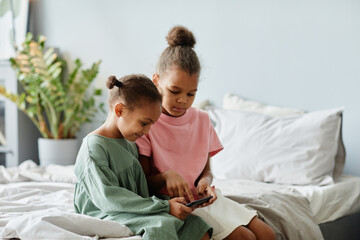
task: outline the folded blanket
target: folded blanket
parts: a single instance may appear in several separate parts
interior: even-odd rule
[[[48,182],[61,182],[74,183],[76,182],[76,178],[74,174],[74,165],[65,166],[57,165],[49,165],[45,167],[38,166],[36,163],[31,160],[27,160],[20,164],[19,166],[11,168],[5,168],[4,166],[0,166],[0,184],[8,183],[21,182],[31,181]]]
[[[215,180],[216,187],[221,189],[223,195],[237,202],[257,211],[260,219],[264,220],[275,231],[277,240],[283,240],[287,239],[296,240],[300,240],[304,239],[309,240],[322,240],[323,238],[320,228],[316,222],[311,210],[310,205],[308,200],[296,190],[274,185],[251,181],[233,180]]]

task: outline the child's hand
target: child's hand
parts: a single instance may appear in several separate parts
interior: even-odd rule
[[[210,186],[209,182],[208,182],[205,177],[204,179],[202,179],[198,182],[197,189],[198,195],[202,197],[210,196],[214,196],[208,201],[210,202],[204,203],[199,207],[204,207],[212,204],[217,198],[216,191],[215,193],[215,188]]]
[[[189,186],[187,182],[181,175],[176,172],[172,170],[170,170],[163,173],[166,183],[166,187],[170,197],[186,197],[188,198],[190,202],[195,200]]]
[[[170,209],[169,214],[170,214],[180,219],[180,220],[184,220],[193,210],[192,208],[186,206],[186,201],[184,197],[177,197],[169,200]]]

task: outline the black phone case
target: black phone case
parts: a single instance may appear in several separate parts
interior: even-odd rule
[[[207,197],[200,199],[194,201],[187,204],[186,205],[186,206],[191,207],[197,206],[201,204],[209,201],[213,196],[208,196],[210,197]]]

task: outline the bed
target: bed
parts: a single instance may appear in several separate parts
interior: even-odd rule
[[[224,96],[222,108],[207,106],[210,118],[225,149],[212,159],[212,170],[215,177],[215,184],[222,189],[225,195],[239,202],[244,203],[257,210],[260,216],[276,231],[277,239],[359,239],[360,231],[358,227],[360,223],[360,217],[359,176],[348,176],[343,173],[346,157],[345,147],[342,138],[342,128],[344,107],[325,109],[309,112],[305,110],[271,105],[245,99],[231,93]],[[244,196],[251,192],[253,197]],[[274,213],[272,208],[277,209]]]
[[[343,109],[338,109],[309,114],[302,110],[281,108],[250,102],[228,95],[226,99],[231,102],[220,109],[208,108],[210,117],[226,149],[213,158],[211,163],[214,176],[214,186],[226,196],[257,211],[259,216],[274,229],[277,239],[333,240],[338,239],[358,239],[360,235],[360,177],[342,174],[342,169],[345,162],[345,150],[341,137],[341,122]],[[101,220],[75,213],[73,206],[74,185],[76,180],[73,172],[74,166],[49,165],[45,167],[38,166],[35,162],[28,160],[13,168],[0,167],[0,238],[11,239],[141,239],[141,236],[134,236],[127,227],[116,222]],[[239,128],[248,122],[255,127]],[[266,144],[272,148],[262,148],[260,144]],[[300,131],[309,132],[298,137]],[[255,144],[257,151],[250,151]],[[315,150],[309,149],[315,145]],[[239,135],[246,138],[239,139]]]
[[[141,236],[133,236],[127,227],[115,222],[100,220],[91,217],[75,214],[73,207],[73,198],[75,178],[73,171],[74,166],[49,165],[48,167],[41,167],[29,160],[14,168],[8,168],[0,167],[0,237],[6,239],[16,238],[25,239],[141,239]],[[214,185],[226,196],[258,211],[260,217],[274,228],[278,239],[322,239],[322,235],[327,236],[323,239],[358,239],[360,233],[358,228],[360,211],[360,177],[343,175],[334,185],[322,186],[294,186],[261,182],[250,180],[238,180],[214,179]]]

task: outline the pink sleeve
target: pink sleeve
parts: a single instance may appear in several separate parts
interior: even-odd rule
[[[219,152],[224,148],[219,139],[211,121],[209,117],[210,127],[209,131],[210,129],[209,138],[209,151],[210,157],[214,156],[215,155]]]
[[[151,157],[152,151],[151,143],[148,135],[143,135],[143,136],[136,140],[136,145],[137,145],[139,150],[139,154],[149,157]]]

